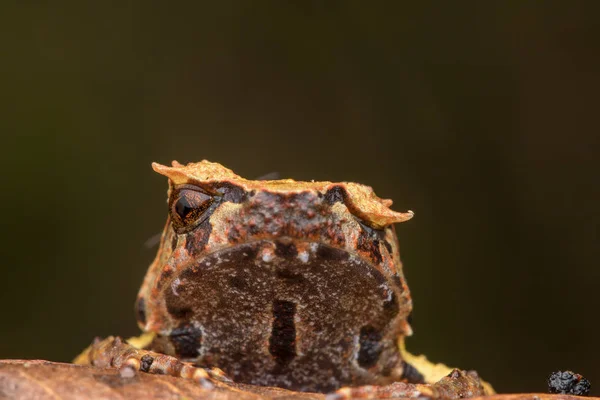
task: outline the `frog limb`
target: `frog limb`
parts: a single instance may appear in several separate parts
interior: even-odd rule
[[[174,357],[136,347],[148,343],[143,334],[141,338],[135,338],[129,342],[125,341],[119,337],[110,336],[102,340],[98,339],[87,349],[74,360],[75,364],[85,364],[103,368],[113,368],[121,370],[131,369],[148,373],[174,376],[197,381],[204,389],[213,389],[218,382],[226,382],[230,381],[219,368],[205,368],[197,367],[188,362],[183,362]]]
[[[424,383],[433,384],[442,380],[446,376],[450,374],[454,369],[442,363],[436,363],[432,362],[424,355],[415,355],[407,351],[404,338],[401,338],[398,343],[401,355],[403,360],[419,372],[423,377]],[[481,379],[480,380],[486,395],[497,394],[491,384]]]
[[[451,399],[468,398],[477,396],[486,395],[485,390],[476,372],[474,371],[465,371],[454,369],[446,376],[434,384],[416,384],[401,382],[395,382],[389,385],[377,386],[372,385],[355,387],[344,387],[326,396],[326,400],[342,400],[354,398],[363,399],[409,398],[419,398],[424,397],[432,399]]]

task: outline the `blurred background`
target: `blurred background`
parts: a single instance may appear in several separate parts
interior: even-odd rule
[[[161,230],[166,217],[166,179],[150,170],[150,162],[215,160],[251,179],[273,171],[299,180],[355,180],[373,186],[379,196],[394,199],[395,210],[414,209],[415,219],[397,226],[406,273],[414,298],[414,336],[407,341],[409,350],[455,366],[477,370],[500,391],[546,391],[546,375],[558,369],[572,369],[591,380],[593,393],[600,396],[600,306],[599,231],[600,1],[427,2],[291,1],[224,1],[165,6],[144,2],[77,2],[36,5],[32,2],[4,3],[1,15],[2,188],[2,288],[0,292],[0,358],[37,358],[68,362],[96,336],[137,334],[133,306],[138,287],[156,250],[143,244]]]

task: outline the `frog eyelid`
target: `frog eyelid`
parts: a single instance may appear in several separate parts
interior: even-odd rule
[[[222,196],[222,194],[216,191],[202,185],[195,184],[191,184],[187,183],[188,184],[182,184],[174,185],[173,188],[173,192],[177,192],[182,190],[184,189],[188,189],[200,192],[214,197],[218,196]]]

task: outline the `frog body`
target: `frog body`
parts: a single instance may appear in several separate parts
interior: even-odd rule
[[[186,365],[221,371],[234,382],[284,388],[297,391],[329,393],[347,387],[385,386],[398,382],[423,383],[423,375],[408,363],[402,352],[404,338],[412,333],[408,320],[412,310],[412,299],[403,274],[398,244],[393,224],[410,220],[412,212],[399,213],[390,209],[392,201],[378,198],[370,187],[350,182],[301,182],[288,179],[265,181],[244,179],[219,164],[206,161],[184,165],[175,162],[169,167],[154,163],[153,170],[169,178],[169,213],[156,258],[149,268],[136,300],[136,314],[139,327],[152,336],[142,350],[154,355],[143,364],[142,353],[127,353],[135,368],[150,371],[151,367],[179,372],[185,367],[159,366],[156,353]],[[124,354],[114,346],[95,349],[88,358],[91,362],[115,364],[115,360]]]

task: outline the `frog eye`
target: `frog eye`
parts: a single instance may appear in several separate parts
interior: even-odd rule
[[[170,212],[174,227],[177,233],[183,233],[188,229],[192,228],[200,221],[202,216],[213,202],[215,198],[210,194],[197,187],[187,187],[177,190],[173,195],[170,207]]]

